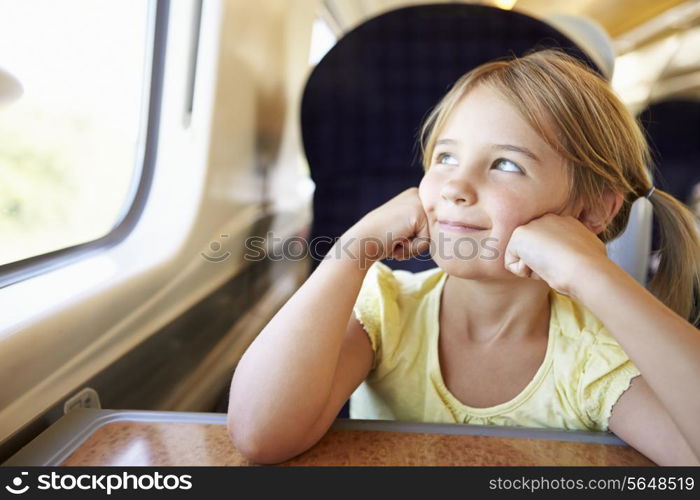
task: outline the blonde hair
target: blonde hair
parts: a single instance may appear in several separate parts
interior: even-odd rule
[[[556,151],[565,159],[569,175],[569,203],[582,202],[587,207],[597,207],[606,192],[617,192],[623,196],[622,206],[611,222],[598,236],[605,243],[617,237],[628,224],[632,202],[648,193],[652,186],[650,170],[652,163],[647,143],[639,124],[613,92],[608,83],[581,62],[562,52],[550,49],[531,53],[523,57],[488,62],[463,75],[429,114],[420,132],[424,170],[429,168],[436,141],[451,112],[464,95],[477,85],[486,85],[514,106],[532,128]],[[657,217],[661,240],[659,269],[647,287],[658,299],[681,316],[693,323],[700,321],[700,311],[694,310],[695,293],[700,289],[700,242],[693,215],[685,205],[669,194],[656,188],[650,199]]]

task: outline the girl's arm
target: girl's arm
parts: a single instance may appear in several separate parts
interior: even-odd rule
[[[700,428],[697,424],[700,413],[700,392],[696,386],[700,376],[700,332],[662,303],[629,275],[608,258],[604,245],[591,230],[574,217],[547,214],[514,230],[505,252],[504,263],[506,269],[519,276],[543,279],[555,290],[575,298],[588,308],[607,328],[642,374],[643,379],[675,424],[697,460],[700,455]],[[630,413],[636,413],[635,424],[645,419],[652,426],[668,420],[653,404],[655,400],[639,388],[643,384],[633,382],[632,392],[620,398],[621,407],[613,408],[613,423],[629,420]],[[665,425],[664,431],[669,438],[666,449],[659,451],[668,457],[673,455],[669,449],[677,440],[672,429]],[[654,440],[655,436],[647,435],[645,445]]]
[[[416,188],[410,188],[368,214],[344,234],[309,278],[270,321],[241,358],[233,376],[230,394],[228,418],[229,432],[236,447],[251,459],[260,462],[279,462],[303,452],[324,435],[344,402],[367,375],[372,365],[373,353],[368,337],[351,312],[371,262],[389,257],[408,258],[429,249],[427,222]]]
[[[279,462],[301,453],[322,436],[343,404],[344,399],[337,403],[337,408],[329,408],[327,404],[334,384],[344,387],[346,398],[366,376],[372,362],[372,351],[369,341],[352,314],[352,309],[366,272],[355,259],[341,257],[325,259],[298,290],[271,320],[247,350],[237,365],[231,384],[228,415],[229,432],[236,447],[251,460],[262,463]],[[316,424],[321,415],[332,413],[325,423],[325,428],[317,430]],[[344,365],[340,380],[336,380],[336,370],[340,359]],[[349,347],[341,357],[341,350],[344,344]],[[351,328],[353,321],[358,326]]]
[[[630,386],[614,404],[609,422],[609,430],[650,459],[659,465],[700,465],[700,462],[693,452],[671,416],[645,381],[641,374],[632,380]]]
[[[573,296],[582,302],[608,329],[643,375],[644,382],[668,413],[697,459],[700,455],[700,426],[697,419],[700,414],[700,392],[696,384],[700,379],[700,332],[689,323],[663,304],[622,269],[608,259],[597,259],[587,270],[585,279],[577,280]],[[651,396],[638,387],[628,397],[624,394],[614,408],[612,422],[626,420],[620,415],[640,412],[630,411],[625,399],[636,402],[645,407]],[[645,431],[648,438],[651,429],[647,427]],[[664,417],[656,412],[658,420]]]

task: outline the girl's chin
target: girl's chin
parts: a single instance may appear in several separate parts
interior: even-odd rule
[[[499,280],[511,278],[517,277],[503,267],[503,263],[498,260],[486,261],[478,259],[472,260],[466,260],[454,258],[444,258],[442,259],[433,257],[433,259],[438,266],[449,275],[457,278],[473,280],[491,280],[495,279]]]

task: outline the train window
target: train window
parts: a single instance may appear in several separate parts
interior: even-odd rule
[[[119,223],[130,207],[141,172],[141,154],[146,116],[144,109],[148,36],[150,29],[149,2],[134,0],[114,2],[87,0],[54,1],[50,0],[0,0],[0,65],[20,79],[24,92],[18,101],[0,106],[0,266],[98,239],[109,233]]]

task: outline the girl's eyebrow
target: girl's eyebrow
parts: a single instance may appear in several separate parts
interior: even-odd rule
[[[506,144],[494,144],[491,149],[498,150],[503,150],[517,152],[522,154],[528,157],[537,162],[541,162],[538,156],[528,149],[523,147],[514,145]]]
[[[457,141],[453,139],[441,139],[436,142],[436,145],[447,144],[455,145],[458,144],[459,141]]]
[[[492,144],[490,149],[497,150],[502,150],[516,152],[524,155],[537,162],[541,162],[540,158],[534,153],[530,150],[524,147],[510,144]],[[442,144],[457,145],[459,141],[452,139],[442,139],[436,142],[436,146]]]

